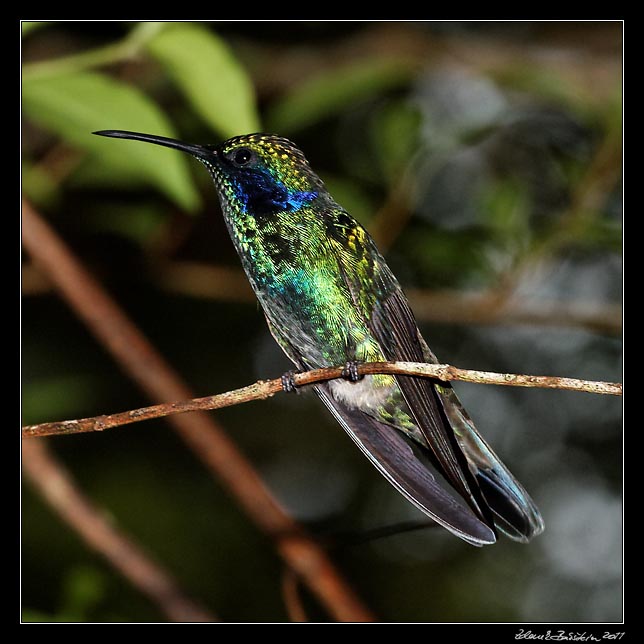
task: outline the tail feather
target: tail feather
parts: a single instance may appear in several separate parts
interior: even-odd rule
[[[495,526],[507,536],[518,542],[527,543],[535,536],[543,531],[544,526],[540,516],[532,507],[526,505],[526,498],[527,494],[523,491],[522,499],[519,503],[514,493],[508,491],[508,487],[498,477],[495,471],[478,470],[477,477],[482,493],[493,513]]]
[[[418,508],[444,527],[470,544],[478,546],[494,543],[496,539],[495,527],[484,522],[461,496],[446,480],[432,462],[432,456],[428,449],[410,439],[397,429],[358,409],[349,407],[332,397],[328,384],[315,386],[317,393],[341,425],[363,452],[387,480]]]
[[[436,385],[446,414],[455,433],[459,444],[477,480],[482,493],[494,516],[495,526],[509,537],[525,544],[543,531],[545,526],[539,511],[534,502],[524,488],[510,472],[479,433],[451,387],[447,385]]]

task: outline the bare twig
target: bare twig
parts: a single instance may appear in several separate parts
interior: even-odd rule
[[[129,537],[110,523],[104,514],[78,489],[71,476],[50,451],[46,441],[31,441],[23,444],[22,454],[24,470],[34,485],[54,510],[79,533],[88,545],[100,553],[140,591],[154,601],[171,620],[181,622],[209,622],[218,621],[214,615],[185,596],[168,573],[155,562]]]
[[[283,390],[281,378],[270,380],[260,381],[242,388],[215,395],[183,401],[163,404],[113,414],[81,419],[30,425],[23,427],[23,438],[30,437],[79,433],[99,431],[140,421],[193,411],[212,410],[270,397]],[[481,384],[560,389],[606,395],[622,395],[622,385],[618,383],[595,381],[549,376],[537,376],[467,370],[444,364],[437,364],[402,362],[373,362],[358,365],[358,372],[362,375],[385,374],[408,375],[432,378],[444,381],[458,380]],[[344,366],[317,369],[293,375],[293,382],[299,387],[342,377]]]
[[[169,419],[186,443],[230,492],[256,525],[273,539],[278,552],[298,574],[337,621],[374,621],[374,617],[350,587],[321,548],[281,507],[268,490],[254,468],[209,415],[197,413],[173,416]],[[87,271],[50,227],[27,202],[23,201],[23,242],[36,265],[45,272],[64,298],[99,340],[112,354],[121,366],[151,398],[160,401],[191,399],[193,394],[95,279]]]

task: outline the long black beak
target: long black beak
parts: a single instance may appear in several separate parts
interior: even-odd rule
[[[102,136],[127,139],[138,140],[183,151],[199,159],[212,159],[213,154],[213,150],[205,146],[196,144],[191,144],[166,137],[141,133],[119,130],[105,130],[94,132],[94,134]]]

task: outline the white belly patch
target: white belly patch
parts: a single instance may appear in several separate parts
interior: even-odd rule
[[[335,400],[345,404],[350,408],[359,409],[366,412],[371,411],[375,411],[383,407],[386,403],[392,391],[392,386],[374,383],[374,376],[368,375],[355,383],[344,380],[337,379],[329,382],[329,387]]]

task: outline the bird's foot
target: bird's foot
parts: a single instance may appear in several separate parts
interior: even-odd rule
[[[364,376],[359,373],[359,362],[354,360],[350,361],[347,361],[342,372],[342,378],[349,381],[354,383],[360,381]]]
[[[283,391],[287,393],[297,392],[297,387],[294,381],[294,375],[302,372],[295,370],[291,370],[281,375],[281,382]]]

